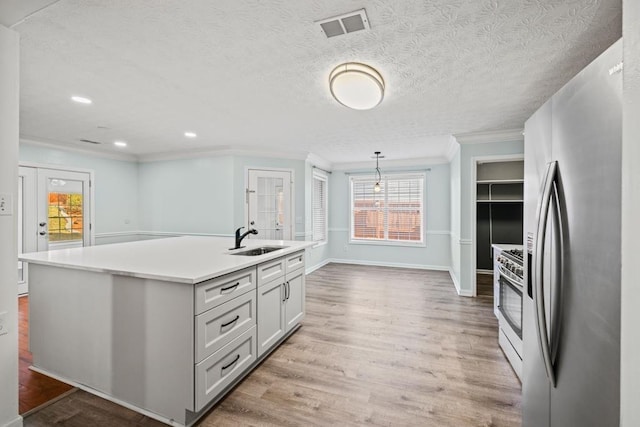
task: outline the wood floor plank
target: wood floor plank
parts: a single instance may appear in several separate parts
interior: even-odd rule
[[[307,276],[306,317],[301,328],[276,350],[224,399],[201,420],[200,426],[438,426],[519,426],[521,403],[520,384],[497,343],[498,327],[490,296],[474,298],[458,297],[447,272],[330,264]],[[124,415],[125,408],[112,409],[109,402],[99,405],[77,392],[72,405],[59,412],[72,421],[57,421],[49,414],[51,425],[75,425],[85,419],[99,425],[109,420],[125,425],[154,425],[152,420],[136,418],[135,414]],[[24,426],[45,424],[33,424],[28,416]],[[82,408],[69,416],[69,408]],[[55,404],[45,410],[56,411]]]

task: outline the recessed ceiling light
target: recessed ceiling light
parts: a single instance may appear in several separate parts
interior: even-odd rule
[[[120,147],[126,147],[127,145],[128,144],[124,141],[115,141],[114,144],[115,146]]]
[[[184,136],[190,138],[196,138],[197,136],[197,134],[193,132],[187,131],[185,133],[184,131]]]
[[[74,101],[78,103],[87,104],[92,104],[92,100],[85,97],[77,96],[73,96],[70,98]]]

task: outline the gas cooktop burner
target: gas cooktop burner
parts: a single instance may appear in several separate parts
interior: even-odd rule
[[[502,255],[503,254],[517,263],[522,266],[523,264],[523,250],[519,249],[509,249],[511,250],[502,251]]]

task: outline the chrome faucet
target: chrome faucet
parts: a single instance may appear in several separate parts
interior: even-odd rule
[[[239,249],[245,247],[240,245],[242,241],[247,235],[252,234],[257,235],[258,231],[254,229],[250,229],[246,232],[242,234],[239,232],[245,227],[239,227],[235,232],[235,247],[230,249]]]

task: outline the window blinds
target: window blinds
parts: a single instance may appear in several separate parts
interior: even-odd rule
[[[313,228],[313,241],[327,241],[327,183],[326,178],[318,175],[314,175],[313,180],[312,220]]]
[[[351,197],[352,201],[351,240],[368,240],[419,243],[423,243],[424,193],[424,175],[390,175],[383,177],[380,183],[381,191],[377,193],[373,191],[376,179],[355,177],[351,178]]]

